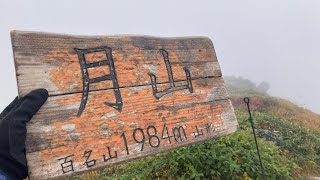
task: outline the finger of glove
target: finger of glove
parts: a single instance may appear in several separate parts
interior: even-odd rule
[[[22,122],[24,123],[29,122],[34,114],[38,112],[38,111],[48,98],[48,91],[45,89],[38,89],[32,91],[21,99],[18,105],[12,113],[12,119],[14,119],[16,121]]]
[[[16,97],[6,108],[2,111],[0,115],[0,119],[2,119],[4,117],[17,105],[18,101],[18,97]]]

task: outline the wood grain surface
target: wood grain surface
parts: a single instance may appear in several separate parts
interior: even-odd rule
[[[194,143],[229,134],[235,131],[238,124],[230,101],[225,88],[220,68],[211,39],[204,37],[162,38],[146,36],[81,36],[47,33],[15,31],[11,32],[19,93],[20,97],[37,88],[46,88],[49,92],[49,98],[40,110],[27,125],[28,130],[26,148],[30,179],[64,178],[70,176],[97,169]],[[156,98],[154,87],[164,96]],[[78,49],[91,52],[86,54],[80,54]],[[156,77],[156,85],[151,79],[151,73]],[[111,61],[114,67],[110,65]]]

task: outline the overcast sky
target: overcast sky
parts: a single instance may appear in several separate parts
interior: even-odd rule
[[[19,1],[15,0],[0,0],[0,107],[0,111],[17,95],[17,91],[10,36],[10,30],[25,30],[88,35],[135,34],[140,34],[158,36],[174,36],[201,35],[210,37],[214,44],[222,70],[224,75],[234,75],[248,78],[257,83],[267,81],[271,86],[269,93],[276,96],[287,98],[320,114],[320,11],[320,0],[270,0],[266,1],[248,0],[156,0],[116,0],[112,1],[82,0],[73,1],[61,0],[48,1],[38,0]]]

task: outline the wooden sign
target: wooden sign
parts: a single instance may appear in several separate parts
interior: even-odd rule
[[[85,172],[172,149],[232,133],[237,129],[237,123],[233,108],[229,99],[221,76],[221,72],[211,40],[205,37],[161,38],[146,36],[78,36],[58,34],[13,31],[12,39],[19,93],[20,97],[37,88],[46,88],[49,92],[49,98],[41,109],[27,125],[28,130],[26,148],[30,179],[61,178]]]

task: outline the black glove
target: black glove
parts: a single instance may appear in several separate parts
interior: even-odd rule
[[[40,108],[48,98],[48,94],[47,90],[43,89],[38,89],[31,92],[22,98],[21,99],[15,98],[13,102],[8,106],[4,110],[0,115],[0,168],[9,178],[14,180],[16,179],[20,180],[27,177],[28,172],[27,168],[25,151],[26,129],[26,123],[29,122],[32,117]]]

